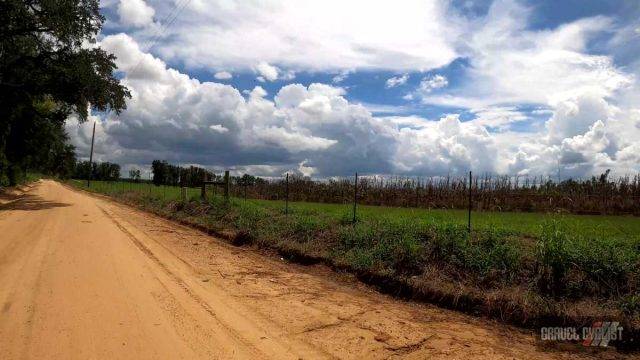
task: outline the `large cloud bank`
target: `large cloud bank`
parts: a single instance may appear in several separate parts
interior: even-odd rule
[[[380,174],[443,175],[468,171],[536,175],[588,176],[610,168],[621,175],[640,171],[640,92],[636,78],[640,61],[631,61],[624,69],[615,65],[612,56],[589,53],[590,40],[606,31],[616,33],[603,47],[613,52],[620,48],[639,49],[640,35],[633,25],[619,27],[612,19],[601,16],[580,19],[551,29],[531,30],[527,26],[532,10],[516,1],[495,0],[485,16],[469,20],[440,1],[407,1],[390,6],[387,2],[367,2],[366,15],[361,13],[363,3],[328,1],[289,4],[285,1],[251,2],[193,2],[157,46],[155,57],[137,44],[153,37],[158,25],[152,18],[166,3],[153,2],[155,9],[142,0],[119,2],[120,25],[131,30],[102,38],[99,45],[118,56],[117,65],[133,95],[126,111],[119,116],[98,113],[97,157],[133,166],[148,165],[153,158],[265,175],[279,175],[288,170],[314,176],[350,175],[355,171]],[[230,80],[234,71],[252,71],[260,81],[295,81],[296,71],[329,71],[344,75],[360,69],[387,69],[404,75],[390,78],[380,90],[406,86],[409,73],[445,67],[458,57],[468,62],[460,82],[439,74],[422,76],[420,84],[404,96],[407,101],[428,106],[455,106],[474,116],[465,122],[454,112],[432,119],[410,116],[376,117],[362,105],[347,100],[347,89],[320,83],[283,85],[271,96],[260,86],[242,92],[231,85],[197,80],[167,65],[163,59],[192,68],[208,68],[218,80]],[[80,154],[86,154],[90,140],[90,128],[71,120],[67,127]]]

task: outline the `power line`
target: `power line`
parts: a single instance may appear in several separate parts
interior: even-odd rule
[[[160,23],[159,29],[155,35],[150,39],[144,42],[140,48],[144,55],[145,50],[143,48],[148,45],[147,52],[153,48],[157,42],[164,34],[174,23],[180,14],[192,0],[180,0],[174,4],[174,8],[164,17]],[[145,56],[142,56],[135,66],[128,74],[132,74],[136,72],[140,66]]]
[[[143,52],[145,48],[148,50],[154,45],[157,40],[163,33],[168,27],[169,22],[170,24],[170,19],[175,18],[178,13],[184,9],[184,6],[191,0],[178,0],[174,5],[170,12],[166,14],[164,18],[159,22],[160,26],[156,30],[154,35],[143,42],[140,46]]]

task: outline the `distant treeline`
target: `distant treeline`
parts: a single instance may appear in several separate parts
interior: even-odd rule
[[[216,177],[213,173],[203,168],[191,166],[186,168],[170,164],[166,161],[155,160],[152,162],[153,182],[156,185],[167,185],[176,186],[195,187],[200,186],[205,179],[208,180]]]
[[[113,181],[120,179],[120,165],[108,162],[93,162],[92,164],[88,161],[80,161],[75,164],[73,176],[76,179],[83,179],[85,180],[91,178],[92,180]]]
[[[497,211],[564,212],[580,214],[629,214],[640,215],[640,175],[609,179],[609,171],[596,178],[577,180],[570,179],[558,183],[546,177],[474,176],[472,180],[472,205],[475,210]],[[386,177],[361,177],[358,182],[358,204],[400,207],[409,207],[459,209],[467,208],[469,203],[469,177],[445,177],[416,178]],[[289,201],[298,201],[333,203],[348,203],[354,200],[354,178],[347,178],[318,181],[296,176],[289,176]],[[232,193],[237,196],[263,199],[280,200],[285,199],[286,187],[284,179],[254,182],[251,186],[232,186]]]
[[[167,161],[155,160],[152,162],[153,182],[156,185],[185,186],[186,187],[200,187],[204,181],[222,181],[223,177],[221,174],[217,175],[209,170],[199,167],[192,166],[186,167],[182,167],[170,164]],[[231,177],[231,185],[254,185],[260,183],[267,184],[266,180],[246,174],[241,177]]]

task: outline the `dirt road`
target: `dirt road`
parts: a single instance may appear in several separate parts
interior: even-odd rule
[[[276,258],[264,256],[252,249],[237,248],[201,233],[110,201],[73,190],[53,181],[39,181],[19,199],[0,205],[0,359],[169,359],[264,358],[287,359],[346,358],[455,358],[459,359],[570,358],[570,353],[545,350],[537,346],[533,335],[502,325],[430,306],[398,301],[372,291],[346,277],[341,278],[320,266],[306,267],[286,263]]]

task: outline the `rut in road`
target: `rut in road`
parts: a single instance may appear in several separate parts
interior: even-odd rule
[[[0,207],[0,358],[64,358],[183,359],[240,358],[308,359],[325,358],[482,358],[486,359],[591,357],[587,352],[575,354],[542,348],[531,333],[432,306],[401,301],[379,294],[343,275],[333,273],[321,266],[308,267],[285,263],[248,248],[237,248],[197,231],[111,201],[74,190],[50,180],[37,182],[24,196]],[[616,357],[620,354],[606,352],[605,356]]]

